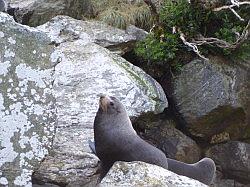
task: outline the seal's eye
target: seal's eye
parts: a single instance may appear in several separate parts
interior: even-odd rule
[[[111,104],[109,105],[114,106],[114,103],[112,102],[109,103]]]

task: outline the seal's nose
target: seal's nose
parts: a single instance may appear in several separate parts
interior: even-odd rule
[[[97,96],[101,98],[100,99],[106,98],[104,97],[107,95],[103,94],[98,94]]]

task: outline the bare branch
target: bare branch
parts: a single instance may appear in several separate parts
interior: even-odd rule
[[[233,12],[234,15],[235,13],[236,17],[237,17],[242,21],[244,21],[243,17],[242,19],[241,17],[234,9],[230,7],[229,9]]]
[[[216,47],[231,49],[235,49],[239,47],[245,40],[247,40],[250,33],[250,21],[249,19],[247,26],[246,26],[241,34],[234,43],[230,43],[220,39],[211,37],[207,38],[206,38],[202,36],[199,37],[198,40],[194,41],[193,43],[197,45],[211,44],[218,46]]]
[[[239,1],[237,0],[231,0],[231,3],[234,5],[239,6]]]
[[[235,2],[231,4],[233,5],[226,5],[221,7],[215,8],[214,7],[213,11],[220,11],[224,9],[228,9],[232,8],[236,6],[238,6],[238,7],[242,5],[250,5],[250,1],[237,2],[233,1]]]
[[[198,48],[198,46],[205,45],[214,45],[221,48],[228,49],[235,49],[239,47],[245,40],[247,40],[250,33],[250,21],[249,19],[247,26],[246,26],[241,34],[234,43],[230,43],[226,41],[216,38],[212,37],[206,38],[204,36],[200,35],[198,39],[191,42],[189,42],[185,39],[185,35],[182,33],[180,29],[177,29],[179,34],[180,34],[180,38],[184,44],[191,48],[199,57],[205,60],[209,60],[201,54]]]
[[[201,58],[205,60],[210,60],[208,59],[202,55],[201,54],[196,44],[195,43],[187,42],[183,33],[179,30],[180,38],[183,42],[183,43],[189,47]]]

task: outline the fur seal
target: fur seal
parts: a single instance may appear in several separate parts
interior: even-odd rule
[[[0,0],[0,12],[7,12],[7,2],[6,4],[5,0]]]
[[[188,164],[167,158],[163,152],[145,141],[139,137],[133,128],[131,122],[123,105],[117,98],[101,95],[99,102],[99,107],[94,122],[94,139],[95,143],[89,142],[90,147],[100,160],[102,165],[102,169],[101,178],[105,176],[108,171],[116,161],[124,161],[128,162],[133,161],[142,161],[148,163],[157,165],[176,173],[182,175],[195,179],[205,184],[209,185],[213,180],[216,168],[213,160],[209,158],[205,158],[194,164]]]

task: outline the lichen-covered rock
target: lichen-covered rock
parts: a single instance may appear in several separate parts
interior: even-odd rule
[[[145,139],[160,149],[165,153],[167,157],[188,163],[193,163],[199,161],[201,157],[201,152],[198,146],[195,141],[183,134],[182,132],[175,128],[175,122],[172,120],[159,119],[159,116],[151,115],[141,115],[134,123],[135,127],[141,129],[145,129],[143,134],[142,134]]]
[[[28,0],[16,0],[12,0],[11,7],[15,8],[14,15],[17,21],[20,23],[31,26],[37,26],[45,23],[54,17],[58,15],[67,15],[74,18],[79,19],[84,19],[84,17],[91,17],[94,15],[93,8],[91,1],[92,0],[32,0],[34,1]]]
[[[250,132],[250,70],[244,67],[240,62],[233,64],[225,61],[214,56],[210,61],[195,60],[184,66],[180,75],[175,78],[174,83],[174,90],[173,97],[176,103],[177,109],[185,121],[188,129],[193,135],[201,137],[210,141],[213,143],[217,143],[229,140],[237,140],[240,138],[250,138]]]
[[[53,62],[58,63],[55,67],[55,72],[54,91],[56,99],[58,122],[58,126],[53,145],[53,153],[52,157],[47,157],[45,163],[43,163],[37,173],[34,177],[41,182],[58,183],[59,178],[63,185],[67,185],[79,183],[74,175],[60,175],[63,167],[52,165],[57,170],[53,171],[48,167],[43,167],[50,163],[60,163],[60,161],[63,166],[70,157],[71,161],[71,173],[78,173],[81,180],[80,185],[84,185],[92,178],[96,177],[88,174],[97,172],[97,159],[93,154],[89,154],[86,158],[86,153],[90,152],[88,145],[88,140],[93,139],[93,124],[99,101],[99,94],[102,93],[116,96],[123,102],[128,111],[129,115],[135,117],[144,112],[152,112],[159,113],[163,111],[168,105],[166,97],[160,85],[152,78],[139,68],[134,66],[119,56],[102,47],[83,38],[79,38],[78,40],[60,43],[53,54]],[[84,168],[79,168],[74,166],[74,162],[78,163],[75,159],[79,159],[73,155],[81,156],[81,162],[85,164]],[[61,162],[62,156],[59,155],[64,155],[63,161]],[[89,156],[93,162],[89,162]]]
[[[50,40],[45,34],[33,29],[19,25],[8,15],[0,12],[0,103],[0,186],[31,186],[31,174],[48,152],[51,146],[52,140],[54,134],[56,117],[55,114],[55,100],[52,94],[53,68],[50,60],[50,56],[53,51],[53,46],[50,45]]]
[[[144,72],[139,68],[131,64],[117,55],[112,54],[110,51],[93,43],[89,43],[85,44],[83,40],[76,40],[78,41],[64,43],[59,46],[55,52],[61,60],[61,62],[55,66],[55,77],[54,88],[58,107],[59,121],[62,121],[59,126],[65,127],[75,125],[73,124],[83,125],[86,127],[92,127],[95,114],[98,108],[98,94],[103,93],[116,96],[123,102],[130,116],[137,116],[144,112],[148,112],[161,113],[168,105],[166,97],[160,85],[151,77]],[[60,117],[60,112],[62,112],[62,116]]]
[[[36,1],[39,1],[37,0],[8,0],[9,6],[12,8],[18,9],[19,8],[23,8],[27,7]]]
[[[89,42],[93,42],[101,46],[105,47],[114,52],[119,54],[123,54],[128,51],[132,50],[133,47],[136,41],[143,38],[147,34],[142,31],[137,28],[137,29],[132,26],[129,27],[127,31],[112,27],[106,24],[99,21],[87,21],[77,20],[67,16],[57,16],[50,21],[45,24],[38,27],[38,29],[48,33],[52,41],[58,43],[56,44],[62,43],[68,41],[73,41],[78,39],[82,39],[85,43]],[[138,33],[143,33],[145,35],[139,34],[141,35],[139,38]]]
[[[149,164],[142,162],[129,162],[131,163],[123,162],[116,162],[105,177],[101,182],[100,187],[117,186],[115,187],[124,186],[129,187],[150,186],[173,187],[206,187],[206,185],[195,180],[184,176],[180,176],[172,172],[158,166]]]
[[[220,166],[222,170],[223,174],[227,176],[227,178],[232,178],[232,177],[241,181],[250,183],[250,144],[245,143],[236,141],[231,141],[227,143],[214,146],[207,151],[206,155],[214,160],[216,164]]]
[[[74,186],[76,183],[82,186],[96,186],[99,175],[96,175],[96,170],[98,159],[94,157],[90,153],[85,152],[84,154],[73,154],[70,156],[61,154],[57,154],[52,156],[47,156],[39,168],[34,172],[33,177],[37,181],[41,181],[46,182],[47,185],[52,183],[62,185]]]

